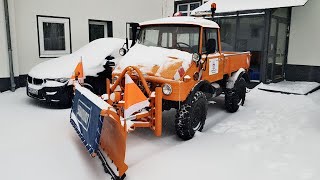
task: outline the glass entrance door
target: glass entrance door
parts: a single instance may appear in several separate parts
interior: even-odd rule
[[[289,10],[286,8],[280,8],[282,9],[277,9],[272,15],[270,27],[270,32],[268,50],[268,54],[267,77],[267,81],[269,82],[283,80],[284,78],[284,67],[287,60],[287,55],[289,31]]]
[[[284,66],[286,61],[287,55],[287,34],[288,24],[281,22],[278,21],[278,26],[277,41],[275,53],[274,73],[274,80],[283,79],[284,71]]]

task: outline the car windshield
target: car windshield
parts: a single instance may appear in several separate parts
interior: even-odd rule
[[[153,25],[151,26],[142,27],[138,41],[138,43],[147,46],[161,47],[171,49],[177,49],[182,51],[186,51],[190,53],[199,53],[199,41],[200,27],[196,26],[186,25]]]

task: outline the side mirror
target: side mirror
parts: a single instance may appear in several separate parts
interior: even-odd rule
[[[113,62],[107,61],[106,65],[110,67],[111,67],[115,66],[115,62]]]
[[[112,60],[116,58],[114,57],[109,55],[109,57],[108,55],[105,59],[109,61],[110,60]]]
[[[122,56],[124,56],[127,52],[128,51],[124,48],[122,48],[119,50],[119,54]]]
[[[131,34],[130,38],[132,41],[131,47],[133,47],[136,43],[138,36],[138,35],[140,31],[140,27],[139,23],[130,23],[129,22],[131,31],[130,34],[131,32],[130,36]]]

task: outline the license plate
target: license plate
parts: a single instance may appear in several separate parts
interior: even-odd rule
[[[28,88],[29,93],[36,95],[38,95],[38,90],[32,88]]]

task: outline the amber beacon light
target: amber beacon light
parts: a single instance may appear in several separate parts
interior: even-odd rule
[[[216,10],[216,3],[212,3],[211,5],[212,19],[213,21],[214,19],[214,18]]]

